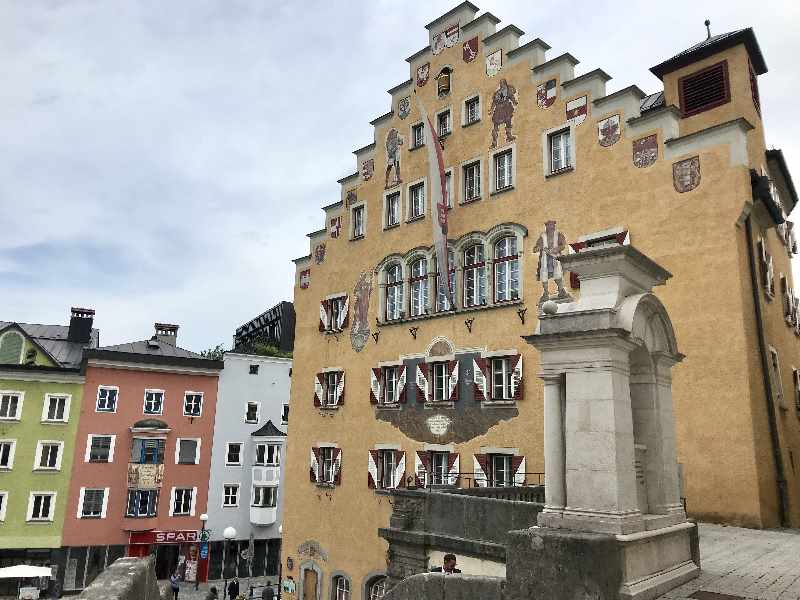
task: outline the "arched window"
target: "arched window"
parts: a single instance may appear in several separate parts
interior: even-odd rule
[[[464,250],[464,271],[463,276],[464,298],[464,307],[485,305],[486,299],[486,281],[484,249],[482,244],[475,244]]]
[[[494,246],[494,271],[495,293],[495,302],[501,302],[519,299],[519,257],[517,251],[517,242],[515,237],[509,236],[497,241]]]
[[[422,258],[411,263],[411,316],[417,316],[425,314],[427,308],[428,294],[428,282],[427,259]]]
[[[342,575],[338,575],[333,578],[332,586],[332,600],[351,600],[351,587],[349,579]]]
[[[439,276],[438,262],[437,265],[437,276],[436,280],[437,298],[436,311],[446,311],[451,309],[451,304],[446,289],[439,285]],[[448,251],[448,276],[451,289],[455,295],[455,263],[453,251]]]
[[[400,318],[403,299],[403,291],[402,268],[400,264],[396,263],[386,267],[387,278],[386,295],[386,320],[394,320]]]
[[[380,600],[384,597],[386,590],[386,577],[380,577],[371,582],[368,587],[369,600]]]
[[[18,332],[10,331],[0,336],[0,364],[20,364],[23,345],[23,337]]]

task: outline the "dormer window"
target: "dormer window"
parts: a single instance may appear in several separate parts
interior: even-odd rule
[[[696,72],[680,78],[678,83],[680,102],[684,117],[691,116],[717,107],[730,101],[730,91],[727,61],[723,61]]]

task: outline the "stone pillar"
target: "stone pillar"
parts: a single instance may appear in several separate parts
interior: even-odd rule
[[[662,496],[657,503],[655,512],[662,514],[675,514],[683,519],[685,515],[680,497],[680,487],[678,474],[675,423],[673,410],[671,369],[677,362],[674,357],[661,353],[654,353],[654,357],[656,376],[657,416],[661,441],[660,472],[663,489]]]
[[[545,464],[545,506],[543,512],[560,517],[566,504],[565,458],[564,415],[564,391],[563,387],[564,375],[557,373],[548,373],[539,375],[544,381],[544,442]]]

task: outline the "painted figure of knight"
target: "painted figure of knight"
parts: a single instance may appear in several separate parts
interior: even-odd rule
[[[562,267],[558,259],[567,249],[566,237],[556,227],[556,221],[548,220],[545,224],[545,229],[538,238],[532,251],[538,254],[539,259],[537,270],[538,280],[542,283],[543,293],[539,301],[539,305],[550,299],[549,288],[549,280],[555,280],[557,290],[556,300],[572,300],[571,296],[564,287]]]
[[[387,189],[402,182],[400,175],[400,153],[403,140],[399,133],[396,129],[393,128],[388,132],[386,142],[387,158],[387,162],[385,180],[385,188]],[[390,187],[389,178],[391,171],[394,170],[394,176]]]
[[[492,133],[492,141],[490,149],[496,148],[499,129],[501,125],[505,126],[506,143],[510,143],[516,139],[512,132],[513,122],[512,124],[515,107],[518,103],[517,94],[515,87],[509,84],[506,79],[501,79],[498,88],[494,94],[489,112],[492,117],[493,128]]]

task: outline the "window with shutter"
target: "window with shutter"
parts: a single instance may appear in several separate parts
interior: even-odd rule
[[[681,107],[685,117],[691,116],[719,106],[730,101],[730,92],[728,74],[727,61],[723,61],[699,71],[680,78],[678,82]]]

